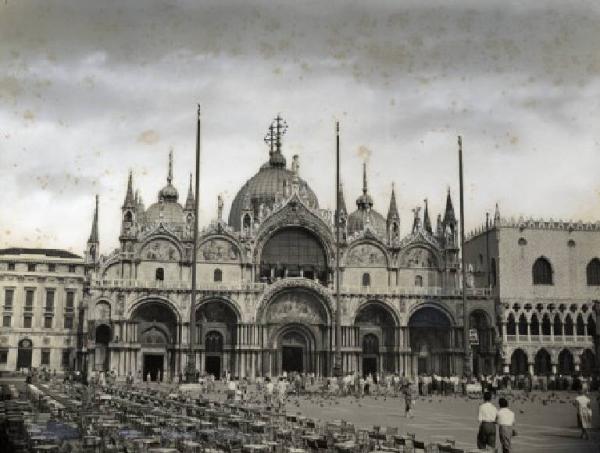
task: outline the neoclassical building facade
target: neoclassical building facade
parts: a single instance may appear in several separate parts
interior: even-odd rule
[[[87,295],[85,351],[88,371],[113,369],[121,375],[129,373],[155,379],[177,376],[184,369],[191,340],[198,371],[221,376],[226,370],[236,377],[277,375],[285,371],[302,371],[324,376],[333,374],[337,298],[340,302],[342,367],[344,372],[461,375],[464,363],[464,320],[459,261],[458,223],[449,191],[445,209],[433,228],[427,205],[413,210],[410,233],[402,237],[394,190],[385,216],[376,211],[368,188],[366,166],[363,170],[363,189],[351,213],[347,209],[342,189],[339,194],[341,230],[339,250],[340,294],[335,293],[336,245],[333,212],[319,208],[318,197],[300,175],[297,155],[289,166],[281,148],[280,117],[270,127],[269,158],[240,189],[232,202],[227,221],[223,217],[223,202],[220,198],[216,218],[200,232],[197,248],[197,298],[191,301],[191,280],[194,214],[194,199],[191,182],[183,204],[173,183],[172,158],[170,154],[167,182],[152,205],[145,207],[130,174],[122,209],[120,247],[107,255],[98,254],[97,212],[84,260],[91,270]],[[470,327],[478,329],[480,345],[473,359],[476,372],[494,372],[497,356],[494,301],[485,287],[467,290]],[[190,339],[189,319],[194,309],[196,325],[194,338]]]
[[[82,305],[85,282],[85,270],[83,257],[64,250],[37,248],[13,248],[0,249],[0,309],[2,313],[2,324],[0,328],[0,372],[41,368],[52,370],[74,369],[82,364],[80,327],[83,319]]]

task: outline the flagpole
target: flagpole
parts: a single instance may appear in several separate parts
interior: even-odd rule
[[[339,193],[340,187],[340,150],[339,121],[336,121],[336,189],[335,193],[336,205],[335,213],[336,255],[335,282],[336,305],[335,328],[335,343],[334,376],[340,376],[342,373],[341,335],[341,319],[340,288],[339,284],[340,280],[340,219]]]
[[[197,252],[197,248],[199,216],[199,191],[200,157],[201,113],[200,105],[198,105],[197,116],[197,131],[196,144],[195,167],[195,207],[193,239],[191,274],[191,294],[190,311],[189,334],[189,348],[186,369],[186,382],[191,383],[196,381],[196,364],[194,348],[195,338],[195,306],[197,287],[196,270]]]
[[[464,361],[463,374],[470,377],[472,373],[471,352],[469,329],[469,316],[467,304],[466,289],[466,273],[464,247],[465,245],[464,218],[464,194],[463,171],[462,146],[462,137],[458,136],[459,177],[460,197],[460,219],[461,241],[461,260],[462,284],[463,325]]]

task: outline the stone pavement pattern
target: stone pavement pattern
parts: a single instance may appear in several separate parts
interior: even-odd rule
[[[451,396],[447,397],[424,397],[417,399],[412,420],[404,417],[404,400],[400,398],[385,398],[380,395],[359,400],[353,397],[346,397],[337,399],[320,399],[316,397],[291,398],[286,409],[291,412],[300,412],[304,415],[325,420],[344,419],[360,427],[385,426],[398,426],[400,433],[413,432],[421,440],[439,442],[451,438],[456,440],[456,446],[462,448],[474,448],[477,431],[477,412],[480,401]],[[536,394],[533,401],[521,399],[512,402],[511,409],[515,411],[518,435],[514,440],[515,452],[590,453],[600,453],[600,416],[597,402],[593,403],[594,419],[592,441],[579,440],[580,432],[576,424],[576,409],[571,403],[576,394],[563,392],[555,400],[545,405]]]

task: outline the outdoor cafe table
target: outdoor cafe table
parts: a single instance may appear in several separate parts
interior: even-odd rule
[[[58,452],[59,448],[57,445],[53,444],[41,444],[34,447],[33,447],[32,451],[33,453],[37,453]]]
[[[266,429],[268,423],[260,421],[256,421],[250,425],[253,431],[255,432],[264,433]]]
[[[347,442],[342,442],[336,443],[335,442],[334,447],[337,452],[349,452],[353,450],[356,444],[352,441],[345,441]]]
[[[251,453],[256,452],[265,452],[269,450],[270,449],[269,445],[263,444],[245,444],[243,447],[243,451]]]

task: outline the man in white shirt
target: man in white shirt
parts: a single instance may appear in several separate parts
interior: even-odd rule
[[[479,424],[480,422],[477,438],[477,447],[480,449],[485,449],[489,446],[490,448],[495,449],[496,439],[496,425],[497,409],[491,402],[491,392],[485,392],[483,396],[485,402],[479,406],[478,418]]]
[[[515,414],[508,407],[508,401],[504,398],[499,398],[499,405],[500,408],[497,413],[496,421],[498,425],[499,437],[502,448],[502,453],[510,453],[511,449],[511,442],[514,432]]]

